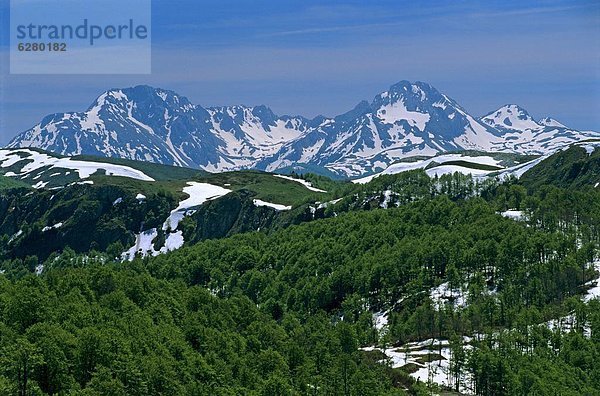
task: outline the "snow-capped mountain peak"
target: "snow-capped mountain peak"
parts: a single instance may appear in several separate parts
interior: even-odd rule
[[[547,154],[569,144],[598,136],[597,133],[580,132],[569,128],[549,117],[542,119],[538,122],[522,107],[513,104],[503,106],[497,110],[488,114],[479,120],[500,132],[501,140],[492,144],[491,149],[495,151],[505,151],[526,154]]]
[[[481,118],[481,121],[490,126],[502,130],[518,130],[520,131],[540,129],[540,126],[526,110],[519,106],[514,104],[510,104],[501,107],[498,109]]]
[[[335,117],[318,116],[310,120],[300,116],[278,116],[266,106],[226,106],[202,108],[175,92],[145,85],[107,91],[97,97],[86,111],[48,115],[32,128],[18,135],[9,143],[8,147],[36,147],[64,155],[87,154],[147,161],[219,171],[253,168],[275,171],[290,167],[347,177],[355,177],[382,170],[402,158],[413,156],[431,156],[442,152],[466,150],[499,151],[534,154],[545,154],[563,145],[600,135],[575,131],[550,118],[535,121],[527,111],[516,105],[507,105],[481,118],[474,118],[454,100],[427,83],[400,81],[374,97],[372,101],[361,101],[351,110]]]
[[[564,128],[568,128],[566,126],[555,119],[554,119],[550,117],[546,117],[539,120],[538,124],[545,126],[554,127]]]

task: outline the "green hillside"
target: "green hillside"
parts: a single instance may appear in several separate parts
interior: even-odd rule
[[[10,177],[2,176],[0,176],[0,191],[3,190],[18,188],[24,188],[28,189],[32,187],[25,183]]]
[[[85,155],[78,155],[78,156],[71,157],[76,160],[80,160],[107,163],[126,166],[140,170],[157,181],[174,180],[184,180],[191,179],[197,176],[209,174],[207,172],[202,170],[183,167],[172,166],[148,162],[128,160],[129,159],[113,158],[101,157]]]
[[[529,188],[535,189],[544,184],[551,184],[556,186],[565,187],[581,188],[587,186],[595,187],[600,181],[600,150],[595,150],[590,154],[583,145],[576,145],[559,152],[543,161],[525,173],[521,178],[521,182]],[[590,150],[595,149],[590,144]]]

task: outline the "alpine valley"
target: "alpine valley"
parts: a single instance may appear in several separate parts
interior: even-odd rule
[[[480,118],[471,115],[453,99],[426,83],[401,81],[378,95],[371,102],[361,101],[354,109],[332,118],[320,116],[310,119],[300,116],[277,116],[266,106],[202,107],[171,91],[144,86],[109,90],[98,97],[85,112],[49,114],[39,124],[15,137],[9,144],[8,148],[33,147],[69,156],[82,154],[153,162],[201,169],[212,172],[248,169],[284,172],[294,171],[317,173],[337,178],[359,177],[382,171],[400,159],[417,156],[432,156],[443,152],[469,150],[526,154],[548,154],[563,146],[589,138],[600,137],[600,133],[574,130],[551,118],[535,120],[523,109],[516,105],[506,105]]]

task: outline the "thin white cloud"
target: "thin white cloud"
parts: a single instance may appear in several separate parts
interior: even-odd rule
[[[376,23],[362,24],[343,26],[320,27],[275,32],[271,33],[257,35],[257,37],[277,37],[309,34],[322,33],[335,32],[356,30],[373,28],[388,27],[399,26],[403,24],[402,22],[392,22],[390,23]]]
[[[493,18],[515,16],[522,16],[543,14],[552,13],[562,13],[568,11],[585,8],[584,6],[576,5],[571,6],[551,7],[544,7],[522,8],[508,10],[494,11],[470,13],[465,16],[476,18]]]

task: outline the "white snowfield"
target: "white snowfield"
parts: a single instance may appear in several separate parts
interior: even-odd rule
[[[43,232],[49,231],[53,229],[57,229],[61,227],[62,227],[63,224],[62,221],[51,226],[46,226],[42,229],[42,233]]]
[[[308,189],[312,191],[317,192],[325,193],[328,192],[314,187],[313,187],[310,182],[307,181],[302,179],[298,179],[288,176],[275,174],[274,176],[280,178],[292,181],[299,183],[303,185]]]
[[[334,205],[342,200],[344,198],[339,198],[326,202],[322,203],[318,202],[319,205],[318,208],[319,209],[325,208],[329,206],[330,205]]]
[[[210,200],[216,199],[229,193],[231,190],[218,186],[206,183],[192,182],[188,182],[182,191],[190,196],[179,202],[178,206],[173,210],[163,224],[162,229],[166,234],[165,244],[156,251],[153,243],[154,239],[158,236],[158,232],[156,228],[144,231],[137,235],[135,244],[126,251],[122,253],[121,258],[124,260],[133,260],[137,252],[143,256],[150,255],[155,256],[159,254],[178,249],[183,246],[184,242],[182,231],[177,230],[179,222],[186,216],[194,213],[193,208],[197,207]]]
[[[526,172],[550,156],[550,154],[543,156],[539,157],[531,161],[514,166],[506,169],[498,173],[498,176],[501,180],[508,177],[513,176],[519,178]]]
[[[430,119],[430,114],[408,110],[403,100],[399,100],[399,101],[386,105],[377,110],[377,117],[381,119],[384,123],[393,124],[398,120],[406,120],[409,124],[409,125],[417,127],[420,131],[424,131],[427,123]]]
[[[377,330],[381,333],[386,331],[388,324],[389,316],[388,318],[389,311],[384,311],[386,312],[380,312],[373,314],[373,319],[376,330]]]
[[[258,207],[269,207],[279,211],[291,210],[293,206],[287,206],[285,205],[272,203],[260,200],[261,199],[253,199],[253,204]]]
[[[585,145],[581,145],[586,151],[587,154],[590,155],[595,151],[596,147],[596,146],[589,144],[583,144]]]
[[[183,188],[183,192],[189,195],[189,197],[179,203],[176,209],[173,210],[166,223],[172,230],[176,230],[179,222],[183,217],[187,211],[194,207],[200,206],[206,201],[215,199],[228,194],[231,190],[218,186],[206,183],[192,182],[187,182],[188,186]],[[162,229],[168,229],[164,224]]]
[[[441,165],[436,167],[426,170],[427,175],[431,177],[439,177],[443,175],[449,174],[453,174],[457,172],[465,175],[480,176],[487,176],[490,172],[490,171],[479,169],[470,168],[456,165]]]
[[[443,165],[447,162],[458,161],[462,161],[491,166],[501,167],[500,161],[490,156],[471,156],[458,154],[449,154],[441,155],[422,160],[411,162],[400,162],[391,165],[382,172],[362,178],[353,180],[352,182],[362,184],[370,182],[372,179],[381,175],[389,175],[417,169],[423,169],[433,163],[441,164],[440,165],[426,170],[427,174],[431,176],[458,172],[466,174],[479,175],[486,175],[495,171],[488,171],[477,169],[468,168],[456,165]]]
[[[70,158],[60,158],[28,149],[0,149],[0,167],[7,168],[21,161],[28,162],[17,172],[9,172],[4,175],[14,177],[23,177],[33,172],[45,167],[50,167],[50,170],[55,169],[68,169],[77,172],[80,179],[85,179],[100,170],[104,170],[107,176],[119,176],[146,181],[154,181],[154,179],[138,170],[127,166],[105,163],[89,161],[74,160]],[[34,186],[37,188],[42,188],[48,183],[40,181]],[[51,173],[56,176],[55,172]]]
[[[596,149],[600,147],[600,141],[584,141],[574,144],[581,147],[585,149],[587,154],[589,155],[593,154]]]
[[[411,377],[425,383],[434,383],[452,388],[453,384],[449,374],[451,351],[447,340],[429,339],[421,342],[412,342],[396,348],[384,348],[370,347],[360,348],[364,351],[380,351],[390,359],[392,368],[397,368],[405,366],[407,364],[413,364],[417,366],[418,370],[410,374]],[[467,394],[472,393],[467,384],[461,382],[459,388],[462,393]],[[472,347],[466,343],[471,341],[471,337],[465,337],[465,349],[470,350]],[[467,377],[466,382],[470,382]]]
[[[127,260],[132,261],[135,257],[136,253],[139,253],[143,256],[150,254],[154,256],[158,254],[154,248],[152,241],[156,238],[158,234],[156,228],[152,228],[152,229],[144,231],[136,235],[136,240],[134,245],[126,251],[122,253],[121,257],[123,260]]]
[[[511,209],[500,213],[503,217],[509,218],[515,220],[520,220],[525,219],[523,212],[518,210]]]
[[[586,283],[585,286],[589,287],[586,293],[583,297],[583,301],[588,302],[593,299],[600,298],[600,277]],[[594,267],[597,273],[600,273],[600,259],[594,263]]]
[[[273,155],[286,143],[303,135],[299,119],[292,119],[287,122],[280,119],[275,121],[273,125],[265,126],[259,117],[253,114],[254,107],[238,106],[227,107],[211,108],[206,109],[211,117],[212,128],[224,142],[225,146],[220,150],[226,155],[233,159],[237,166],[251,166],[258,158],[268,155]],[[243,120],[239,126],[244,135],[240,136],[232,130],[221,127],[221,118],[224,113],[233,118]],[[226,162],[216,167],[216,171],[231,170],[231,164]]]
[[[467,293],[462,291],[460,288],[456,289],[451,288],[449,282],[445,282],[436,287],[432,288],[430,291],[430,297],[432,301],[434,306],[439,309],[443,308],[447,303],[451,302],[455,309],[458,308],[467,308]]]

